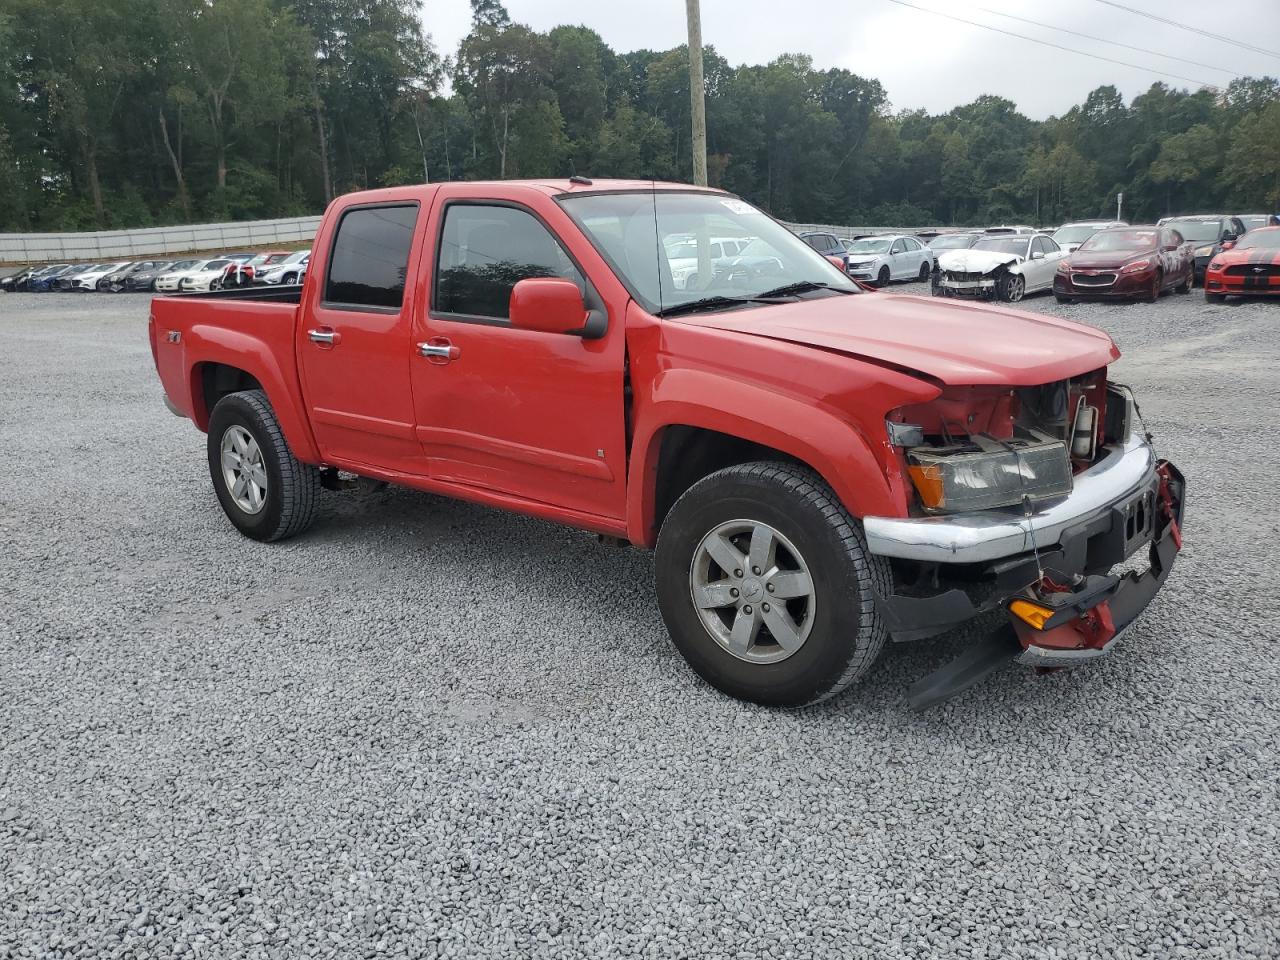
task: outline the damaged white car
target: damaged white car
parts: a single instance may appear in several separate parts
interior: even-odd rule
[[[1040,235],[985,236],[969,248],[947,251],[938,256],[939,280],[936,295],[962,297],[979,297],[1017,303],[1028,294],[1051,289],[1057,265],[1068,254],[1051,237]]]

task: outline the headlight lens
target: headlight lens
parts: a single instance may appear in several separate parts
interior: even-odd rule
[[[1122,268],[1121,273],[1128,274],[1140,272],[1149,269],[1152,265],[1151,259],[1142,259],[1127,264]]]
[[[1195,256],[1211,256],[1214,252],[1214,245],[1208,245],[1195,249]]]
[[[1071,269],[1069,260],[1065,258],[1060,260],[1057,267],[1057,273],[1069,274]]]
[[[1208,265],[1207,269],[1212,270],[1218,270],[1222,268],[1223,264],[1220,260],[1214,259]]]
[[[916,447],[907,451],[908,471],[924,506],[932,512],[961,512],[1019,505],[1025,497],[1035,501],[1066,495],[1072,490],[1072,473],[1065,444],[1058,440],[1036,438],[1032,440],[1013,440],[1002,449],[950,449],[935,447]]]

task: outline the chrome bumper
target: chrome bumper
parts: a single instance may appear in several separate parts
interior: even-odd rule
[[[941,563],[979,563],[1056,545],[1065,530],[1091,519],[1155,483],[1156,456],[1146,439],[1135,432],[1122,448],[1113,447],[1101,462],[1074,477],[1073,490],[1067,497],[1036,506],[1029,518],[1016,510],[991,510],[978,513],[916,518],[867,517],[863,521],[869,552],[882,556]]]

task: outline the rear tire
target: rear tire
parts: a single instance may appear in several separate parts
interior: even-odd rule
[[[693,669],[709,683],[730,696],[766,705],[795,706],[821,701],[842,691],[870,668],[885,642],[886,631],[875,605],[876,595],[890,592],[890,571],[886,560],[868,554],[861,528],[819,476],[800,465],[763,461],[727,467],[699,481],[679,498],[662,525],[655,558],[658,603],[674,644]],[[773,547],[762,551],[757,574],[750,551],[758,536]],[[721,566],[713,553],[735,568]],[[707,602],[696,605],[695,591]],[[740,619],[749,626],[739,634]]]
[[[927,261],[922,263],[918,276],[918,280],[921,282],[925,282],[930,279],[932,272],[929,262]]]
[[[267,543],[293,536],[305,530],[314,519],[320,487],[320,470],[297,460],[289,450],[278,421],[263,391],[251,390],[225,395],[215,406],[210,417],[207,444],[209,468],[218,499],[231,522],[243,535]]]

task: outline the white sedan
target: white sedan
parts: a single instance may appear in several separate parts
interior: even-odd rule
[[[903,235],[889,235],[863,238],[846,243],[846,272],[852,278],[882,287],[895,280],[929,280],[935,265],[935,254],[915,237]]]
[[[116,262],[99,264],[74,276],[71,285],[71,289],[79,291],[96,291],[100,281],[110,274],[129,266],[131,262]]]
[[[162,293],[179,292],[182,279],[189,273],[201,268],[206,261],[192,259],[175,262],[164,273],[157,277],[155,284],[156,291]]]
[[[1050,236],[1020,235],[985,236],[968,249],[946,251],[938,259],[940,275],[937,293],[944,296],[965,296],[994,298],[1010,302],[1019,302],[1027,294],[1051,289],[1057,265],[1068,254]]]
[[[183,292],[204,292],[221,289],[229,267],[235,266],[236,261],[224,258],[218,258],[205,261],[195,268],[183,275],[179,283],[179,290]]]
[[[301,284],[304,278],[311,250],[307,249],[293,252],[284,259],[268,266],[255,274],[255,282],[270,284]]]

